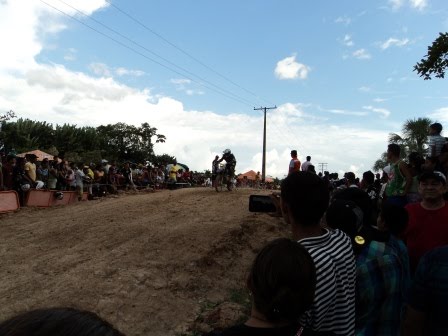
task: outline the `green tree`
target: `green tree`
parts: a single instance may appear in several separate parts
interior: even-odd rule
[[[169,164],[175,161],[176,159],[177,158],[168,154],[163,154],[161,155],[154,155],[150,158],[150,162],[155,166],[157,166]]]
[[[11,111],[7,111],[5,114],[1,115],[0,116],[0,122],[7,121],[11,119],[16,117],[15,113],[13,112],[15,111],[9,110]]]
[[[97,127],[97,131],[100,135],[101,147],[105,149],[105,155],[112,159],[123,160],[129,160],[139,162],[150,160],[154,155],[153,145],[154,147],[153,139],[155,136],[157,142],[165,142],[165,136],[157,133],[157,129],[153,127],[150,127],[148,123],[144,123],[139,127],[122,123],[113,124]]]
[[[2,140],[10,149],[15,148],[18,152],[22,152],[38,148],[50,147],[53,140],[53,130],[52,125],[45,122],[38,122],[27,119],[20,118],[15,122],[3,122],[1,136]]]
[[[389,133],[388,144],[395,143],[401,146],[401,157],[406,159],[411,152],[417,152],[424,155],[425,150],[425,146],[427,142],[428,129],[432,122],[429,118],[419,118],[415,119],[409,119],[405,121],[402,127],[401,135],[396,133]],[[387,154],[385,151],[378,160],[377,159],[372,168],[375,171],[381,171],[387,164]]]
[[[14,147],[10,146],[11,147],[7,148],[7,140],[5,140],[5,135],[3,131],[4,126],[5,126],[7,121],[11,119],[16,117],[15,113],[11,110],[9,111],[8,111],[4,114],[0,114],[0,151],[4,152],[8,152]]]
[[[433,42],[431,46],[428,46],[428,52],[421,61],[417,63],[414,67],[414,71],[417,71],[418,74],[426,80],[432,79],[432,76],[439,78],[444,78],[445,72],[448,65],[448,33],[440,33],[437,39]]]

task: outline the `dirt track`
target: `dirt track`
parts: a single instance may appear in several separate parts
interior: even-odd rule
[[[281,220],[264,214],[248,213],[248,195],[266,193],[249,189],[217,193],[209,188],[189,188],[171,191],[165,190],[152,193],[141,192],[137,194],[80,203],[70,206],[43,209],[25,208],[16,213],[0,215],[0,320],[19,312],[39,307],[58,306],[71,306],[94,311],[111,322],[127,335],[192,335],[214,327],[232,323],[242,317],[244,308],[244,283],[248,268],[256,252],[268,241],[281,236],[289,236],[289,230]]]

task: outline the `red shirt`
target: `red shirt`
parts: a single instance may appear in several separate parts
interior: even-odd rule
[[[445,201],[445,206],[436,210],[428,210],[423,208],[420,203],[413,203],[406,206],[409,216],[409,221],[408,226],[405,232],[405,238],[408,250],[412,272],[415,270],[419,260],[425,253],[437,247],[448,245],[448,203]]]

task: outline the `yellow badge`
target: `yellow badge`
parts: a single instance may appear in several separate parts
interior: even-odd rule
[[[361,236],[355,236],[354,241],[355,239],[355,242],[359,245],[364,245],[365,243],[365,239]]]

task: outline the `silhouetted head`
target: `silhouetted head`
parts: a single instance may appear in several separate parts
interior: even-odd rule
[[[47,309],[40,309],[34,310],[17,315],[5,321],[0,324],[0,335],[5,336],[125,336],[121,332],[114,328],[111,324],[92,312],[79,310],[71,308],[49,308]]]
[[[329,202],[329,191],[326,183],[314,173],[301,171],[290,174],[283,180],[281,187],[281,196],[282,204],[286,205],[295,221],[301,225],[306,226],[319,225],[320,221],[328,206]]]
[[[311,307],[314,299],[314,295],[316,280],[316,273],[314,263],[306,249],[297,242],[286,238],[281,238],[273,241],[268,244],[258,253],[253,264],[247,281],[249,290],[252,292],[253,302],[257,311],[261,313],[270,321],[275,323],[281,321],[294,322],[307,310]]]

